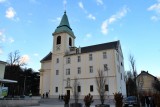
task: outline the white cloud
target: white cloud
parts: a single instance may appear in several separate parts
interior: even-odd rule
[[[9,42],[12,43],[14,42],[14,40],[11,36],[9,39],[8,37]]]
[[[78,4],[81,9],[84,9],[83,3],[81,2],[78,3]]]
[[[93,36],[89,33],[87,34],[86,35],[87,38],[91,38]]]
[[[0,3],[2,3],[6,2],[6,0],[0,0]]]
[[[101,32],[104,34],[108,34],[108,20],[106,20],[102,23],[101,28]]]
[[[96,20],[96,17],[91,14],[88,14],[88,18],[94,20]]]
[[[23,55],[20,60],[20,63],[28,63],[30,59],[29,56],[30,55]]]
[[[113,15],[109,18],[102,22],[101,28],[101,32],[105,35],[108,34],[108,26],[113,23],[117,21],[119,19],[120,19],[126,15],[128,11],[128,8],[124,7],[120,10],[120,11]]]
[[[146,10],[155,12],[155,15],[151,16],[151,20],[157,21],[160,20],[160,0],[157,0],[157,3],[156,3],[152,5]]]
[[[156,21],[158,21],[160,18],[157,16],[153,16],[152,15],[151,20]]]
[[[158,3],[152,5],[147,9],[150,11],[154,11],[158,13],[160,13],[160,2],[156,2]]]
[[[13,19],[14,18],[16,14],[15,10],[11,7],[9,7],[6,11],[6,18],[11,19]]]
[[[63,0],[63,4],[66,5],[67,4],[67,0]]]
[[[3,42],[7,41],[6,40],[6,36],[2,33],[4,32],[0,31],[0,43]]]
[[[9,43],[13,43],[14,41],[15,40],[11,37],[7,38],[9,37],[5,37],[7,36],[2,32],[4,31],[0,31],[0,43],[4,43],[8,42]]]
[[[99,5],[103,5],[103,1],[101,0],[96,0],[98,6]]]

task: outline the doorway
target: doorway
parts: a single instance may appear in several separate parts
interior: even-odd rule
[[[69,97],[70,99],[70,90],[67,90],[67,94]]]

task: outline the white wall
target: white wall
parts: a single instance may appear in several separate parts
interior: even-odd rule
[[[4,77],[5,67],[6,63],[5,62],[1,62],[0,60],[0,79],[3,79]]]

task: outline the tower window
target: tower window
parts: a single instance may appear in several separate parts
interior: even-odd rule
[[[107,85],[105,85],[105,91],[109,91],[109,86]]]
[[[93,73],[93,66],[89,66],[90,72],[91,73]]]
[[[93,60],[92,59],[92,54],[89,54],[89,61]]]
[[[67,57],[66,60],[66,64],[70,64],[71,62],[71,61],[70,57]]]
[[[90,92],[93,92],[93,85],[90,85]]]
[[[57,58],[56,61],[56,63],[59,63],[59,58]]]
[[[103,52],[103,59],[106,59],[107,57],[107,53],[105,52]]]
[[[56,70],[56,75],[59,75],[59,70]]]
[[[81,56],[78,56],[77,61],[80,62],[81,60]]]
[[[81,92],[81,86],[78,86],[77,88],[78,92]]]
[[[81,74],[81,68],[80,67],[76,68],[78,69],[78,74]]]
[[[66,75],[70,75],[70,69],[66,69]]]
[[[57,94],[58,90],[58,87],[55,87],[55,91]]]
[[[58,36],[57,39],[57,44],[61,44],[61,36]]]
[[[69,38],[69,46],[72,46],[72,40],[73,39]]]

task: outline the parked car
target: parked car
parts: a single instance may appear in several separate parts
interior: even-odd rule
[[[130,96],[125,98],[123,103],[123,107],[137,107],[138,105],[138,101],[136,96]]]

